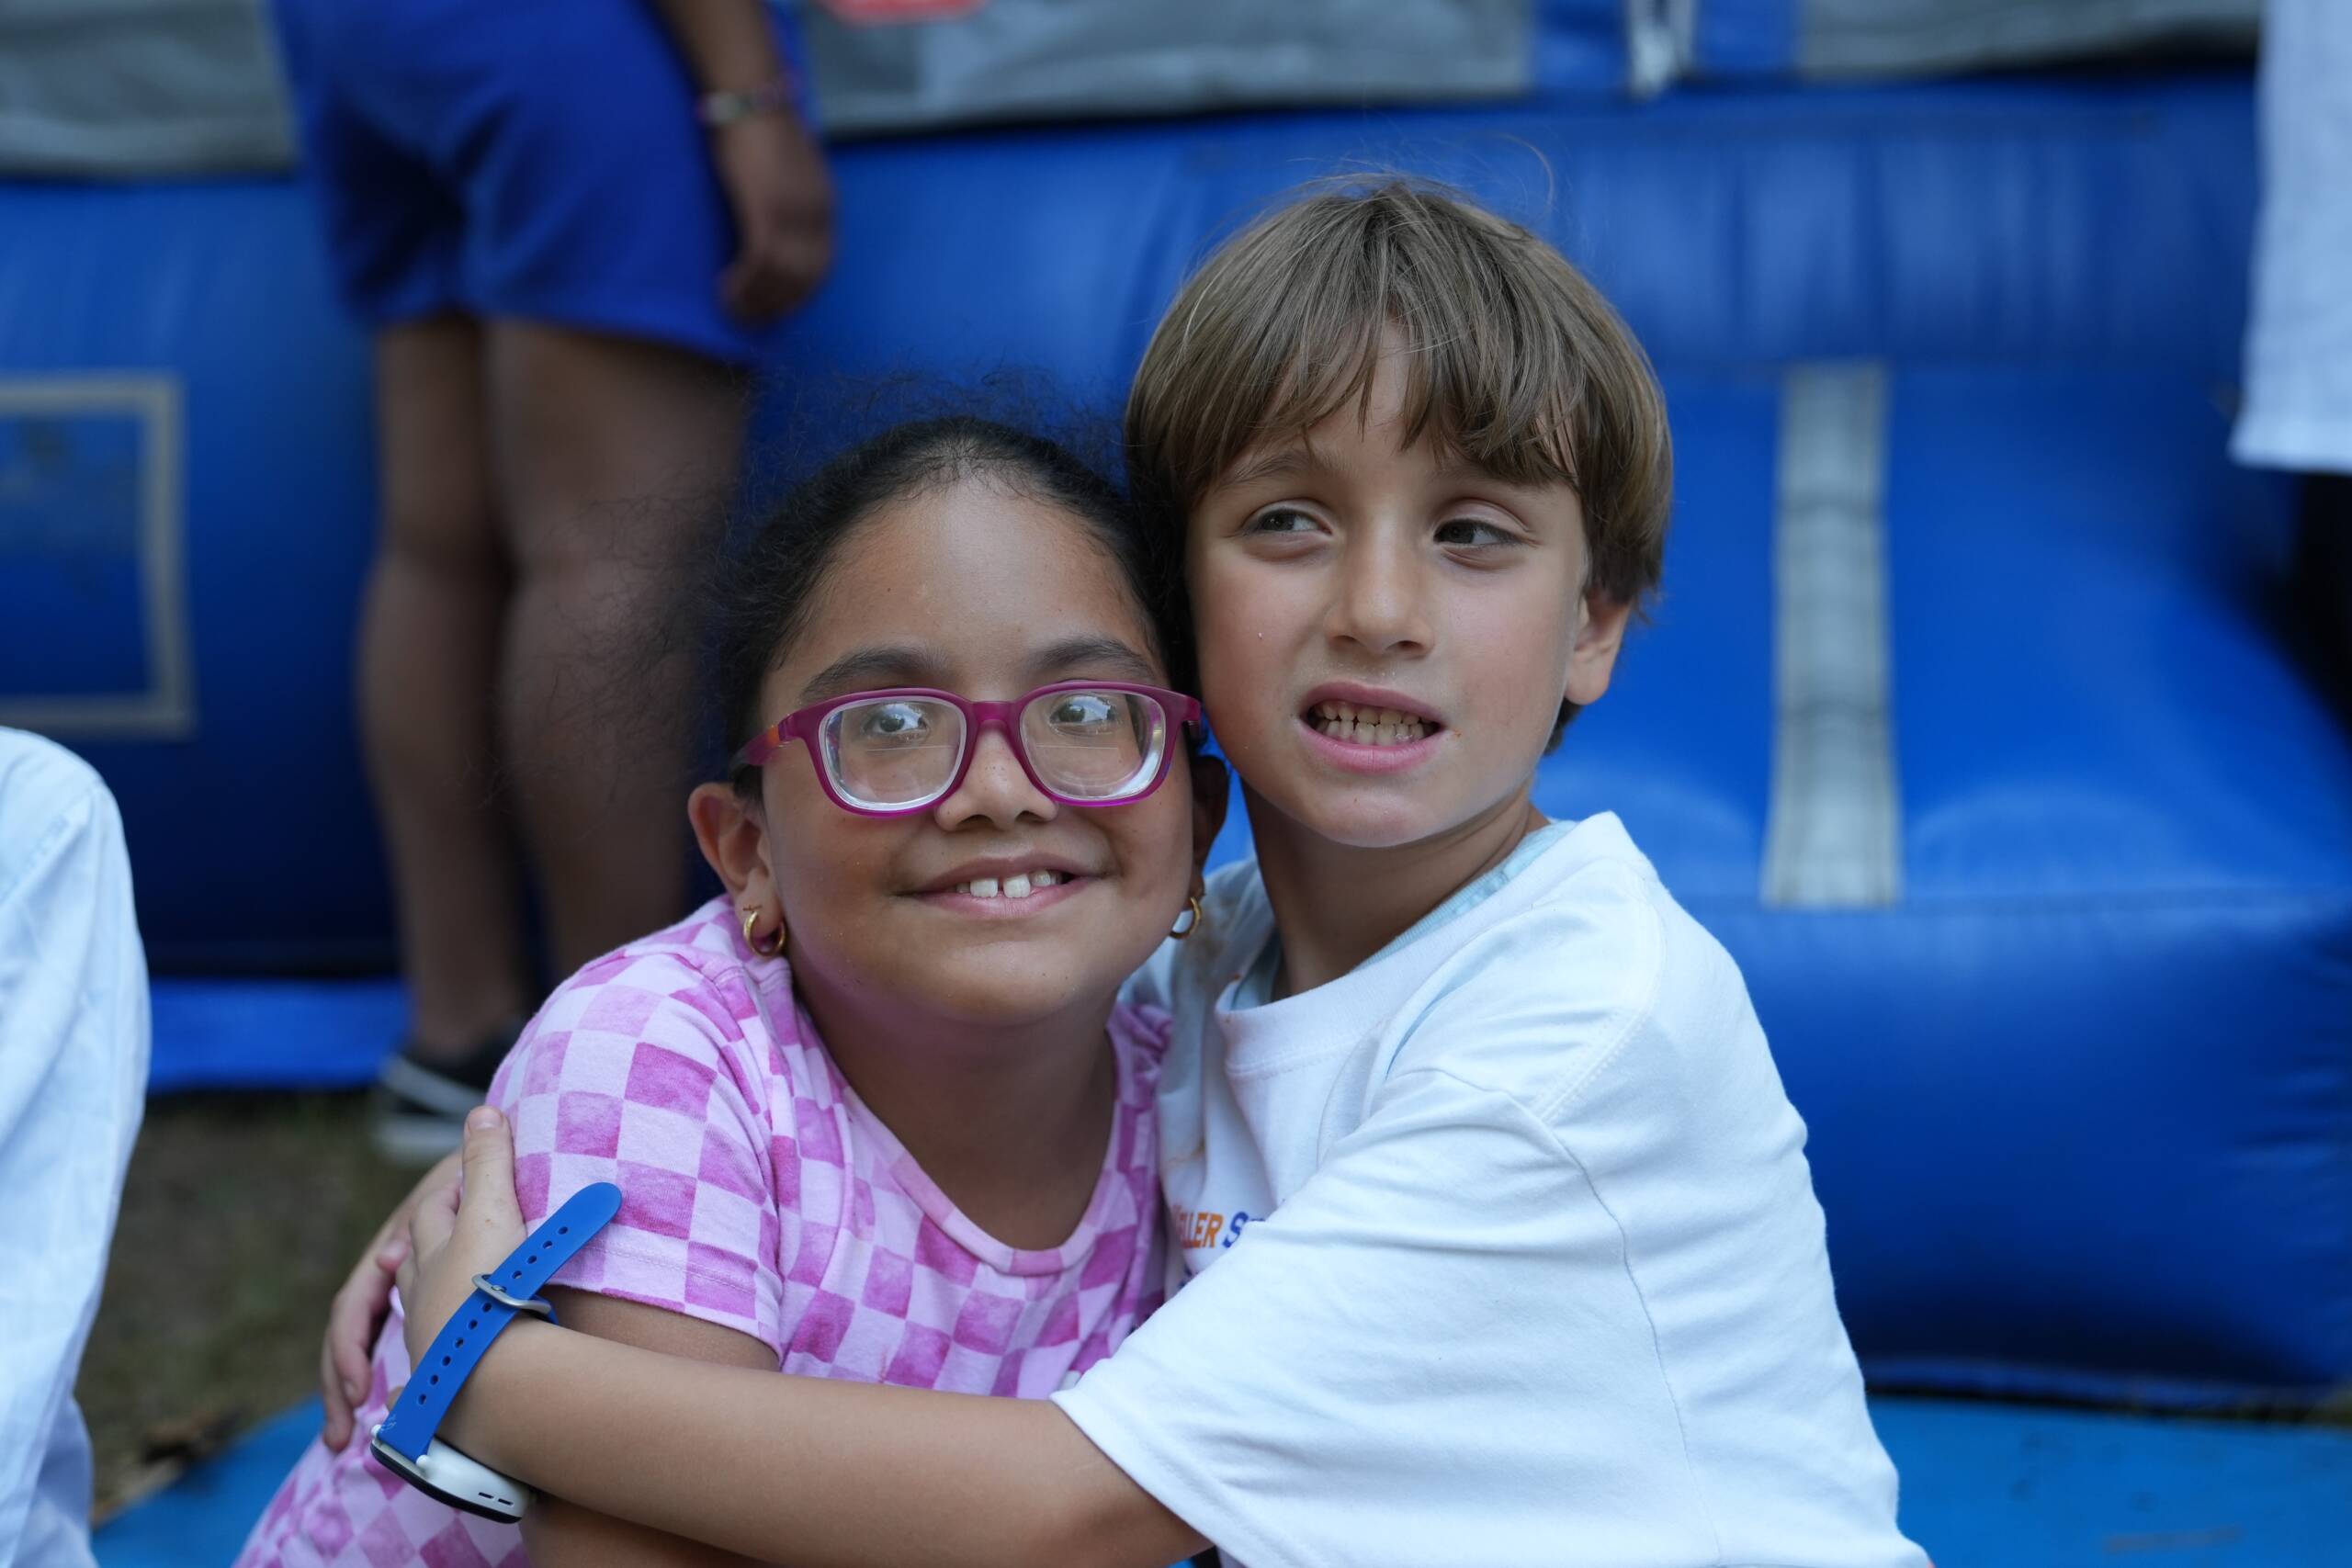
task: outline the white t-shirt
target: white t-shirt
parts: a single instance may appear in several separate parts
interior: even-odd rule
[[[1869,1423],[1859,1371],[1839,1318],[1803,1139],[1734,963],[1669,897],[1613,816],[1550,829],[1350,976],[1282,1000],[1236,1009],[1240,982],[1265,961],[1273,922],[1253,864],[1215,879],[1202,933],[1158,961],[1136,983],[1175,1015],[1160,1098],[1164,1182],[1190,1283],[1111,1357],[1055,1399],[1096,1445],[1158,1499],[1251,1568],[1770,1564],[1805,1568],[1922,1568],[1927,1560],[1895,1528],[1896,1477]]]

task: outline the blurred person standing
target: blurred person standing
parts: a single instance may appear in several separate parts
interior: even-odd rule
[[[320,196],[333,265],[346,304],[374,333],[381,533],[366,594],[357,664],[363,745],[389,854],[413,1033],[383,1070],[374,1132],[388,1156],[423,1160],[448,1149],[537,997],[525,937],[523,867],[535,870],[551,968],[563,974],[684,910],[687,863],[676,802],[685,764],[686,656],[649,667],[644,651],[695,530],[676,498],[723,493],[737,470],[751,367],[763,355],[775,320],[813,290],[831,261],[831,192],[820,152],[803,120],[766,0],[279,0],[277,22],[310,175]]]
[[[93,1473],[89,1438],[72,1391],[99,1299],[130,1153],[141,1118],[150,1045],[147,983],[121,825],[113,799],[92,769],[59,746],[17,730],[0,728],[0,1563],[16,1568],[88,1568]]]
[[[2338,698],[2352,705],[2352,5],[2343,0],[2268,0],[2265,15],[2259,85],[2263,186],[2245,359],[2245,398],[2232,443],[2238,462],[2303,475],[2296,580]]]

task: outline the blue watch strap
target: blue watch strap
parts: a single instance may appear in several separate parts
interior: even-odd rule
[[[517,1315],[514,1308],[493,1300],[477,1288],[438,1332],[375,1436],[375,1441],[413,1461],[421,1460],[455,1396],[492,1341]],[[607,1181],[585,1186],[547,1218],[490,1276],[507,1294],[519,1298],[536,1298],[548,1279],[616,1214],[622,1197],[618,1187]]]

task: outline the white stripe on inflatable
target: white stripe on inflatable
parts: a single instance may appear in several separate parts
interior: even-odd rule
[[[196,732],[195,690],[188,637],[182,542],[184,421],[181,384],[175,375],[122,373],[0,378],[0,418],[93,412],[131,416],[140,425],[137,555],[147,666],[144,690],[49,696],[18,692],[0,697],[0,724],[62,739],[181,739]]]
[[[1768,906],[1854,908],[1892,904],[1901,894],[1899,810],[1891,709],[1883,534],[1887,383],[1882,365],[1811,364],[1792,368],[1783,380],[1775,545],[1775,757],[1760,893]]]
[[[1697,0],[1624,0],[1624,22],[1629,90],[1636,96],[1653,96],[1690,73],[1696,62]]]

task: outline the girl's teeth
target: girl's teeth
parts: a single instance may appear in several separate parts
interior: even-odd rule
[[[977,878],[955,890],[979,898],[1005,897],[1017,899],[1026,897],[1035,891],[1055,886],[1069,879],[1066,874],[1038,869],[1027,874],[1017,874],[1001,880],[994,878]]]

